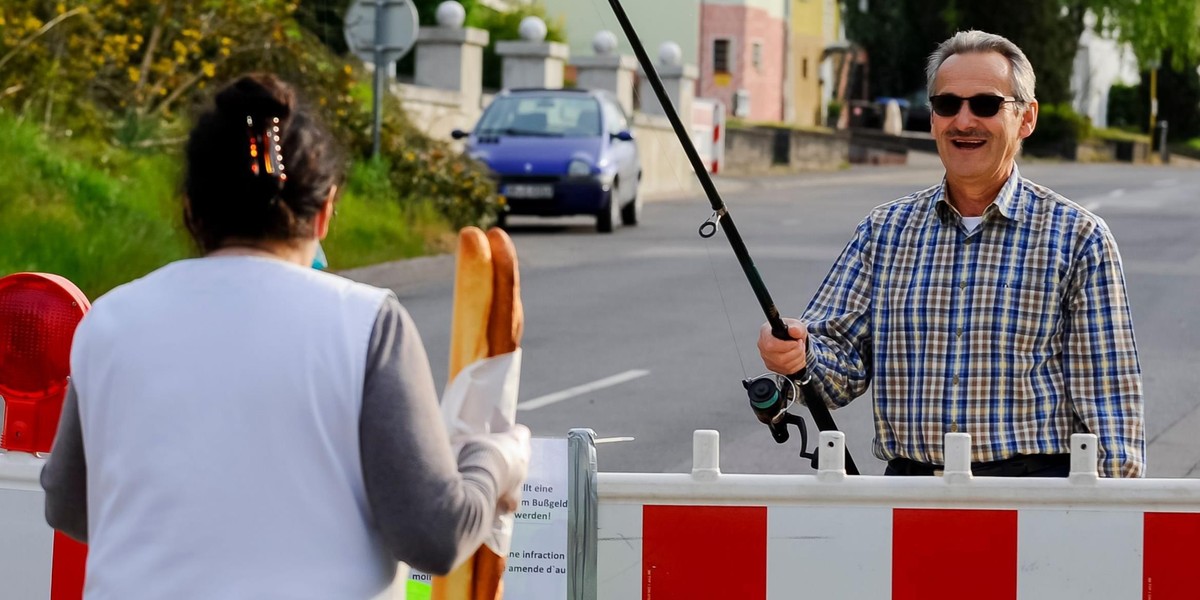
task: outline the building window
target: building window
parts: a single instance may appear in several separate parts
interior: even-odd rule
[[[719,73],[732,73],[730,51],[730,41],[727,39],[718,39],[713,41],[713,58],[714,72]]]
[[[754,42],[752,45],[752,63],[756,71],[761,71],[763,62],[763,44],[760,42]]]

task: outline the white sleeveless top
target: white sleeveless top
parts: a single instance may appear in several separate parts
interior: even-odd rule
[[[90,540],[85,596],[91,598],[352,599],[390,597],[396,565],[371,527],[359,452],[359,422],[368,339],[386,291],[278,260],[255,257],[214,257],[176,262],[99,298],[78,329],[72,351],[72,369],[86,450]]]

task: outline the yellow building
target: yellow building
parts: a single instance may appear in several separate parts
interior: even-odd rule
[[[843,44],[845,38],[838,0],[790,0],[790,50],[788,78],[791,83],[790,121],[800,125],[824,125],[827,102],[832,97],[833,69],[824,55],[826,48]]]

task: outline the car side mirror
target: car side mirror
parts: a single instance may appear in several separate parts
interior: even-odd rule
[[[623,130],[613,135],[613,138],[623,141],[633,141],[634,137],[631,131],[627,130]]]
[[[456,140],[460,140],[469,136],[469,133],[464,131],[460,129],[454,129],[451,133],[451,137]]]

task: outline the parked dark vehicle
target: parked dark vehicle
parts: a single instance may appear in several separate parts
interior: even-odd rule
[[[486,164],[496,179],[505,205],[499,219],[502,227],[510,215],[565,216],[582,214],[595,216],[597,231],[611,233],[617,224],[636,225],[641,217],[642,202],[638,190],[642,173],[637,145],[630,130],[628,117],[612,94],[598,90],[560,89],[514,89],[500,92],[489,105],[472,132],[455,130],[452,137],[466,140],[466,151],[474,158]]]

